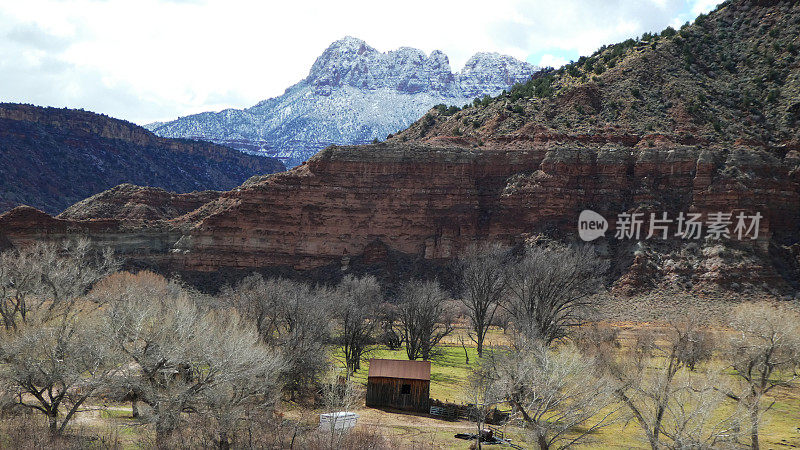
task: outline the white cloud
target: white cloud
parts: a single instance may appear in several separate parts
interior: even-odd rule
[[[704,3],[701,9],[706,10],[719,0],[564,0],[554,2],[517,0],[513,2],[514,13],[499,21],[490,24],[489,34],[496,38],[496,43],[511,52],[516,50],[533,52],[537,49],[549,48],[572,49],[583,55],[590,54],[602,45],[614,43],[646,32],[659,31],[672,23],[676,17],[687,16],[696,9],[695,3]]]
[[[407,45],[429,52],[438,48],[447,54],[455,71],[476,51],[496,51],[524,59],[536,54],[544,55],[536,63],[560,64],[566,53],[586,54],[599,46],[646,31],[660,29],[680,17],[707,11],[715,0],[641,0],[637,1],[567,0],[561,2],[496,0],[489,5],[482,0],[448,1],[412,0],[399,4],[364,0],[276,2],[233,0],[27,0],[0,4],[0,100],[85,108],[141,123],[227,107],[244,107],[282,93],[285,88],[305,77],[315,58],[333,41],[347,35],[357,36],[383,52]]]
[[[718,0],[697,0],[692,7],[691,12],[692,16],[696,16],[702,13],[707,13],[715,8],[721,2]]]
[[[546,53],[542,55],[539,61],[536,65],[540,67],[549,67],[558,68],[570,62],[567,58]]]

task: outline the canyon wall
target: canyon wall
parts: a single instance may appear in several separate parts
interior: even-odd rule
[[[407,128],[374,145],[329,147],[289,172],[253,177],[231,192],[178,195],[127,187],[86,199],[55,219],[29,208],[18,208],[0,217],[0,246],[16,246],[30,241],[86,235],[124,255],[131,264],[208,280],[227,273],[240,275],[256,270],[326,279],[353,272],[381,274],[390,281],[435,273],[469,244],[486,239],[519,246],[579,243],[578,216],[588,208],[607,219],[609,230],[591,243],[610,262],[609,283],[619,292],[634,292],[666,285],[701,291],[720,288],[747,296],[754,291],[796,295],[800,290],[800,83],[800,2],[786,0],[769,2],[731,0],[689,25],[606,46],[558,69],[544,69],[501,94],[456,108],[432,108]],[[360,67],[381,67],[373,50],[360,57],[362,43],[350,39],[330,51],[312,73],[319,89],[362,85],[381,90]],[[678,236],[676,218],[696,214],[704,228],[695,240]],[[444,67],[442,55],[436,54],[421,66],[426,78],[442,89],[457,78],[429,76]],[[666,238],[648,237],[650,215],[672,218]],[[644,219],[639,236],[623,235],[623,214]],[[712,232],[716,214],[725,214],[729,236],[717,240]],[[374,110],[347,103],[351,111],[340,118],[352,122],[358,114],[375,115]],[[236,111],[223,111],[218,116],[236,118]],[[400,71],[405,76],[415,73],[410,66]],[[422,54],[408,49],[398,54]],[[256,107],[271,108],[269,100]]]
[[[233,191],[222,193],[185,215],[174,217],[175,209],[165,208],[166,196],[140,196],[138,203],[155,203],[147,211],[171,211],[156,221],[153,216],[138,217],[121,208],[119,216],[79,221],[99,214],[81,214],[81,210],[96,211],[92,198],[73,207],[59,219],[21,207],[0,217],[0,234],[14,246],[28,241],[80,235],[92,236],[100,245],[111,245],[136,264],[184,273],[211,273],[223,270],[247,271],[279,266],[302,272],[331,267],[345,274],[351,259],[369,256],[375,263],[390,250],[416,259],[443,263],[474,242],[491,239],[515,245],[543,237],[578,243],[578,214],[589,208],[608,218],[610,228],[605,237],[591,243],[614,262],[613,275],[618,285],[636,288],[677,281],[692,286],[707,283],[768,283],[779,289],[792,289],[792,249],[797,246],[800,203],[797,151],[776,155],[759,148],[714,148],[677,144],[661,139],[641,139],[636,145],[539,142],[524,148],[477,148],[402,146],[382,144],[353,147],[330,147],[292,171],[253,178]],[[646,224],[641,241],[614,239],[616,216],[621,212],[669,213],[671,218],[682,212],[733,213],[739,211],[763,214],[757,239],[727,240],[699,239],[688,246],[678,238],[645,240]]]

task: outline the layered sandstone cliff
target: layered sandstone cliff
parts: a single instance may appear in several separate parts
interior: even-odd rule
[[[699,24],[655,42],[609,50],[619,61],[596,55],[596,60],[614,66],[594,79],[583,72],[540,73],[529,87],[453,114],[434,110],[398,136],[383,144],[328,148],[290,172],[256,177],[178,217],[179,207],[151,208],[152,214],[132,215],[137,200],[152,205],[153,196],[126,193],[118,203],[111,192],[102,205],[126,204],[125,208],[108,207],[114,214],[97,213],[85,204],[57,219],[29,209],[17,209],[0,217],[0,241],[15,246],[33,240],[89,235],[125,255],[132,264],[209,278],[221,273],[247,273],[254,270],[298,271],[329,276],[376,269],[401,276],[419,273],[445,263],[472,242],[485,240],[534,245],[543,237],[578,244],[578,215],[588,208],[609,219],[609,231],[591,244],[613,263],[609,276],[614,288],[626,293],[668,284],[690,289],[721,288],[738,292],[764,290],[778,294],[796,294],[800,277],[800,158],[797,121],[775,109],[791,112],[800,98],[793,90],[798,77],[797,60],[789,60],[792,50],[780,38],[787,29],[800,29],[800,5],[778,1],[768,6],[742,1],[729,2]],[[743,66],[723,75],[705,67],[671,63],[672,53],[722,31],[732,40],[731,29],[742,32],[735,42],[769,35],[770,26],[781,27],[775,42],[786,59],[779,65],[785,86],[771,104],[766,98],[726,107],[726,98],[718,90],[730,85],[749,92],[753,71],[766,64],[744,43],[727,56]],[[672,218],[692,212],[708,223],[713,213],[761,215],[751,237],[715,239],[704,232],[697,240],[676,237],[676,224],[669,225],[668,239],[650,238],[615,238],[618,214],[667,214]],[[725,124],[706,120],[714,114]],[[763,128],[747,128],[749,119]]]
[[[744,283],[789,289],[792,268],[777,268],[772,259],[797,240],[800,209],[797,154],[793,151],[781,159],[757,148],[712,149],[662,142],[659,146],[607,144],[601,147],[550,142],[525,149],[473,149],[378,145],[327,149],[303,166],[289,172],[254,178],[238,189],[223,194],[186,215],[174,218],[174,209],[157,221],[145,221],[124,211],[117,218],[86,220],[78,205],[57,219],[23,208],[0,216],[0,230],[13,243],[87,234],[139,263],[185,273],[237,270],[244,272],[269,267],[285,267],[300,271],[327,267],[347,271],[349,262],[383,247],[415,259],[444,262],[475,241],[490,239],[514,245],[541,234],[568,241],[577,241],[577,218],[582,209],[592,209],[609,218],[611,230],[597,243],[602,252],[616,262],[613,275],[621,286],[644,287],[666,281],[683,283],[689,288],[709,283]],[[757,211],[763,214],[758,239],[737,241],[702,239],[691,242],[612,240],[615,229],[614,217],[621,211],[710,213],[718,211]],[[719,161],[708,160],[710,154],[721,157]]]

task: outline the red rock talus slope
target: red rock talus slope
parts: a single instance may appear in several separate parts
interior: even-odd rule
[[[285,170],[278,160],[247,155],[223,146],[194,141],[159,138],[148,131],[131,123],[84,111],[38,107],[14,104],[0,104],[0,212],[21,204],[30,205],[55,214],[75,202],[122,183],[131,183],[154,186],[180,192],[214,189],[231,189],[251,176]]]
[[[81,201],[71,206],[58,215],[58,218],[76,221],[103,219],[114,219],[130,221],[150,221],[171,219],[185,214],[194,210],[211,201],[219,198],[221,192],[215,191],[206,191],[177,194],[158,188],[137,186],[130,184],[122,184]]]
[[[743,292],[746,287],[796,293],[800,248],[800,159],[793,105],[800,103],[798,68],[791,45],[800,31],[800,5],[777,1],[767,5],[739,1],[726,4],[698,24],[651,41],[605,49],[590,63],[539,76],[530,85],[450,116],[435,110],[385,144],[327,149],[293,171],[255,178],[179,217],[173,217],[178,208],[153,208],[154,214],[137,216],[126,192],[124,202],[102,201],[108,205],[125,203],[118,216],[99,214],[74,211],[58,219],[24,208],[0,216],[0,239],[13,246],[32,240],[88,234],[138,263],[191,274],[284,267],[300,270],[351,270],[354,260],[379,264],[396,252],[421,261],[445,261],[474,241],[489,239],[513,244],[542,238],[577,242],[577,217],[582,209],[592,209],[610,219],[612,237],[616,215],[623,212],[687,213],[742,212],[763,214],[758,240],[634,240],[598,239],[594,245],[612,261],[611,275],[620,290],[645,289],[667,283],[693,288],[719,285]],[[724,60],[702,60],[712,54],[717,42],[724,42]],[[765,78],[756,81],[755,73],[763,69]]]

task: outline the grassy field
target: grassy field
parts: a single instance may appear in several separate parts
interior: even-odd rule
[[[464,388],[467,384],[467,378],[471,369],[479,360],[475,346],[469,340],[465,339],[466,352],[471,364],[467,364],[464,348],[451,337],[442,348],[441,354],[431,364],[431,386],[430,394],[431,398],[449,402],[459,402],[466,401]],[[405,349],[391,350],[384,348],[378,348],[369,354],[370,358],[407,360]],[[369,365],[368,361],[362,365],[362,369],[353,376],[358,382],[365,387]],[[485,352],[491,352],[491,348],[487,348]]]
[[[423,414],[411,414],[363,407],[363,396],[355,410],[360,414],[359,427],[374,429],[391,438],[397,448],[410,449],[467,449],[469,442],[453,438],[455,433],[474,432],[475,425],[467,421],[451,422],[436,419]],[[479,361],[475,347],[465,335],[466,331],[462,328],[446,339],[441,356],[432,362],[431,385],[431,397],[450,402],[467,402],[468,394],[464,389],[470,372]],[[764,401],[775,404],[765,415],[761,433],[761,448],[800,448],[800,382],[791,387],[774,390],[774,395]],[[140,448],[144,438],[153,432],[149,428],[130,418],[130,404],[97,405],[101,409],[80,414],[76,419],[75,426],[100,435],[114,435],[127,448]],[[593,434],[590,448],[613,449],[648,448],[642,433],[635,423],[620,421]],[[322,410],[313,410],[285,402],[280,408],[284,417],[303,421],[312,429],[315,425]],[[626,322],[610,324],[620,328],[623,342],[635,328],[645,327],[659,329],[659,325]],[[404,349],[392,351],[385,348],[377,348],[369,356],[373,358],[406,359]],[[526,448],[536,448],[525,442],[525,434],[515,426],[505,426],[507,435]],[[491,346],[499,346],[507,344],[507,337],[500,329],[490,331],[488,352],[492,351]],[[354,378],[361,386],[365,386],[369,365],[366,361]],[[468,365],[460,337],[463,339],[469,359]],[[333,356],[338,359],[338,352],[334,351]]]
[[[473,431],[474,425],[467,422],[452,423],[433,419],[424,420],[419,417],[396,412],[377,411],[370,408],[363,408],[358,412],[367,418],[366,423],[375,426],[380,426],[406,446],[418,446],[424,444],[423,448],[468,448],[468,443],[453,438],[453,434],[458,432]],[[466,363],[465,353],[458,338],[467,332],[462,328],[447,340],[441,356],[431,363],[431,397],[450,402],[467,402],[468,396],[464,389],[470,371],[479,361],[475,347],[465,338],[470,364]],[[789,388],[777,389],[772,396],[765,399],[765,405],[774,404],[764,416],[760,441],[763,448],[800,448],[800,382]],[[635,423],[621,421],[600,430],[592,438],[590,448],[609,449],[649,448],[642,432]],[[621,329],[621,339],[625,341],[633,330],[645,326],[656,330],[663,329],[664,325],[625,323],[610,324]],[[381,347],[369,355],[373,358],[407,359],[403,349],[392,351]],[[506,344],[506,337],[501,330],[490,331],[490,344],[501,345]],[[367,362],[353,378],[366,387]],[[514,427],[507,427],[506,431],[520,443],[524,438],[522,431]],[[719,329],[716,333],[725,333]]]

